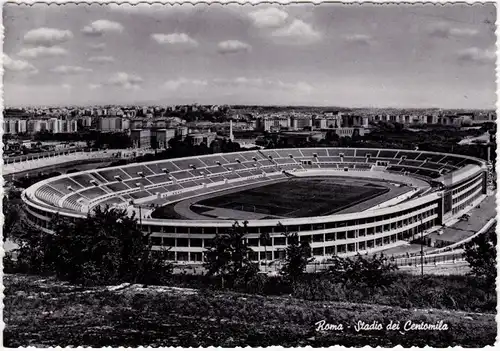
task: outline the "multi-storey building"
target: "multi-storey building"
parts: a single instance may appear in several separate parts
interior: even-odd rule
[[[259,185],[286,179],[292,174],[296,177],[344,177],[364,179],[370,178],[391,183],[410,184],[411,188],[403,197],[397,196],[348,212],[306,217],[272,218],[250,218],[247,222],[247,233],[245,239],[252,250],[248,258],[253,261],[281,259],[289,241],[282,235],[283,231],[297,233],[301,240],[310,242],[313,257],[319,260],[336,255],[356,255],[385,249],[427,235],[459,217],[479,204],[487,196],[487,166],[484,160],[465,156],[412,150],[364,149],[358,148],[294,148],[207,155],[118,166],[63,175],[45,180],[30,187],[22,193],[29,220],[43,230],[50,232],[50,222],[55,212],[68,219],[85,218],[90,210],[101,203],[136,211],[128,199],[144,204],[171,204],[196,197],[252,184]],[[188,261],[202,263],[204,251],[210,246],[217,233],[225,233],[235,222],[223,216],[216,218],[194,214],[192,219],[161,219],[142,212],[139,226],[143,232],[151,234],[153,250],[168,249],[169,260],[181,262]],[[270,241],[263,244],[260,238],[263,233],[269,233]]]
[[[130,132],[130,136],[134,148],[150,148],[151,146],[151,130],[149,129],[132,129]]]
[[[101,117],[100,119],[99,117],[99,122],[98,129],[102,132],[117,132],[122,131],[124,130],[123,126],[122,119],[121,117]]]

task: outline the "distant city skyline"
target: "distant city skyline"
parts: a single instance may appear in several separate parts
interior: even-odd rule
[[[496,101],[495,44],[496,10],[494,4],[456,5],[346,5],[336,4],[280,6],[199,5],[165,6],[135,5],[24,5],[5,4],[4,9],[4,103],[5,107],[46,106],[134,105],[143,102],[165,105],[202,104],[305,106],[333,106],[349,108],[405,108],[494,109]]]

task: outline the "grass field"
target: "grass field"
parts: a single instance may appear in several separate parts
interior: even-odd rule
[[[304,217],[328,215],[389,191],[389,189],[382,186],[365,182],[348,182],[337,179],[328,178],[322,179],[294,179],[275,184],[263,186],[202,200],[199,204],[216,208],[223,208],[241,211],[255,212],[283,217]]]
[[[5,347],[34,346],[42,347],[57,346],[90,346],[94,347],[113,346],[191,347],[208,346],[234,347],[239,346],[272,346],[297,347],[301,346],[326,347],[337,345],[350,346],[419,346],[447,347],[451,346],[480,347],[493,344],[497,333],[494,313],[473,313],[449,310],[393,307],[384,305],[323,301],[308,301],[287,297],[251,295],[239,293],[153,287],[130,286],[116,291],[109,291],[105,288],[88,289],[69,286],[50,278],[16,275],[4,275],[4,315],[5,326],[3,340]],[[447,324],[449,330],[433,331],[413,331],[401,332],[383,329],[357,332],[353,327],[360,321],[371,323],[376,320],[385,326],[391,321],[401,321],[401,325],[407,321],[433,324],[442,321]],[[342,324],[346,327],[343,331],[317,331],[315,324],[322,320],[335,325]]]

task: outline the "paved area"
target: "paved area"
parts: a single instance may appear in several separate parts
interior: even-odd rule
[[[457,242],[466,238],[472,235],[478,231],[492,218],[496,217],[496,200],[494,195],[492,196],[488,196],[480,203],[479,207],[474,208],[469,211],[470,217],[468,221],[459,221],[445,228],[442,234],[435,233],[429,234],[429,238],[451,242]]]
[[[382,183],[382,185],[390,189],[390,191],[386,193],[367,200],[359,203],[340,211],[339,211],[334,214],[341,214],[357,212],[361,212],[367,210],[392,199],[414,190],[415,189],[404,185],[399,187],[392,185],[393,184]],[[376,182],[372,181],[372,183],[380,183]]]
[[[378,253],[383,253],[385,257],[386,256],[389,257],[393,256],[397,257],[407,253],[410,255],[418,253],[420,253],[421,248],[421,244],[415,244],[405,243],[405,244],[395,247],[384,250],[379,251]],[[432,249],[434,248],[424,247],[424,253],[425,251],[426,250]]]
[[[250,220],[257,220],[266,218],[268,215],[256,212],[241,211],[232,209],[220,208],[212,208],[207,211],[202,213],[202,215],[215,218],[224,219],[229,219],[242,218]]]

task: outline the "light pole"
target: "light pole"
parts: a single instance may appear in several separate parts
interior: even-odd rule
[[[141,205],[138,205],[139,209],[139,218],[140,226],[140,230],[142,230],[142,209]]]
[[[420,219],[421,225],[421,276],[423,276],[423,231],[424,233],[423,224],[423,216],[422,214]]]
[[[142,208],[140,204],[137,204],[137,206],[139,210],[139,218],[140,230],[142,230]],[[131,199],[130,204],[130,205],[134,206],[136,205],[133,199],[132,201]]]
[[[261,233],[260,237],[261,241],[262,244],[262,242],[264,243],[265,253],[265,266],[266,274],[268,270],[267,266],[268,264],[267,249],[267,243],[270,239],[270,237],[269,233],[265,232],[266,233]]]

